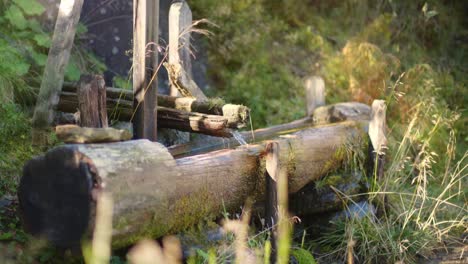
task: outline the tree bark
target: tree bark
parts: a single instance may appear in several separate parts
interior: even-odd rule
[[[32,137],[33,144],[38,145],[44,145],[48,144],[48,132],[54,120],[54,112],[59,100],[60,93],[64,79],[64,70],[68,63],[69,58],[74,39],[77,24],[80,16],[83,0],[62,0],[60,5],[51,45],[40,88],[34,111],[34,115],[32,121],[33,126]]]
[[[48,152],[43,156],[33,159],[25,165],[18,192],[20,206],[26,229],[33,234],[45,237],[55,245],[67,247],[79,245],[81,237],[94,225],[94,206],[93,193],[103,191],[111,194],[114,200],[113,231],[113,245],[116,247],[128,245],[144,237],[157,237],[184,229],[207,217],[219,215],[224,205],[227,210],[234,210],[243,204],[248,196],[261,201],[265,194],[265,161],[262,157],[265,152],[265,143],[244,146],[175,160],[162,145],[144,140],[92,145],[67,145],[58,147]],[[287,171],[290,193],[296,192],[309,182],[318,179],[329,171],[341,166],[344,156],[340,154],[348,141],[358,140],[363,135],[362,122],[344,122],[342,123],[307,129],[277,139],[280,149],[279,158]]]
[[[79,111],[80,113],[80,125],[83,127],[105,128],[108,127],[107,111],[106,102],[106,94],[105,83],[103,77],[98,75],[82,75],[80,81],[80,83],[77,95]]]

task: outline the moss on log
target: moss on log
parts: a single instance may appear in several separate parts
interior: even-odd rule
[[[118,247],[128,245],[144,237],[157,237],[182,230],[203,218],[220,214],[223,206],[229,210],[239,208],[249,196],[261,201],[264,197],[265,183],[264,176],[265,164],[263,157],[266,142],[253,145],[246,145],[233,149],[226,149],[204,154],[175,160],[162,145],[144,140],[131,141],[105,144],[75,145],[60,146],[48,152],[44,156],[31,160],[25,166],[18,193],[21,209],[27,229],[34,234],[43,236],[56,245],[63,246],[72,246],[80,243],[80,238],[94,225],[93,213],[94,209],[93,193],[103,191],[110,193],[114,200],[113,233],[113,246]],[[296,192],[308,183],[318,179],[326,173],[340,166],[345,156],[339,155],[341,147],[364,136],[363,128],[368,122],[345,122],[310,128],[276,138],[281,150],[279,155],[281,166],[287,169],[289,180],[289,192]],[[80,226],[78,231],[75,225]]]

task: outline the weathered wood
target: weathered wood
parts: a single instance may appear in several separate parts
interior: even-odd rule
[[[172,64],[168,63],[163,63],[164,66],[168,72],[169,80],[171,87],[175,87],[179,91],[182,96],[187,97],[194,97],[201,100],[206,100],[207,98],[202,91],[194,81],[194,80],[190,78],[180,64],[176,63]]]
[[[127,130],[120,130],[112,128],[99,128],[81,127],[74,125],[61,125],[55,127],[55,132],[58,138],[59,139],[66,143],[94,143],[113,142],[129,140],[133,137]]]
[[[191,97],[178,97],[163,95],[158,95],[157,98],[159,106],[191,112],[203,113],[213,115],[221,115],[228,119],[228,127],[233,128],[241,128],[248,125],[250,114],[250,109],[244,105],[226,104],[222,99],[216,98],[209,98],[205,100],[201,100]],[[109,115],[115,119],[126,121],[130,120],[132,113],[132,101],[133,95],[131,91],[117,88],[107,87],[107,101],[108,107]],[[76,111],[76,86],[72,84],[68,84],[63,87],[60,98],[58,109],[65,112],[72,112]],[[117,116],[116,113],[123,113]]]
[[[361,120],[368,121],[370,116],[370,107],[364,104],[355,102],[349,102],[347,103],[341,103],[320,107],[315,110],[313,114],[314,118],[308,117],[285,124],[278,125],[265,128],[258,129],[254,131],[247,131],[239,133],[242,138],[247,142],[257,142],[275,137],[280,135],[289,133],[315,125],[321,125],[350,120]],[[235,147],[240,145],[239,141],[234,138],[228,140],[224,139],[210,138],[207,140],[193,141],[189,143],[170,147],[169,150],[174,157],[179,157],[204,153],[228,147]]]
[[[40,145],[48,144],[48,135],[51,125],[54,120],[54,112],[59,100],[59,95],[63,84],[65,67],[67,66],[74,39],[77,24],[80,16],[83,0],[62,0],[60,4],[51,45],[41,84],[40,90],[37,99],[32,122],[33,127],[32,134],[32,138],[33,144]]]
[[[315,124],[319,124],[332,123],[339,122],[347,120],[369,120],[371,111],[369,106],[365,104],[357,102],[343,102],[319,107],[313,112],[312,116]]]
[[[144,140],[104,144],[67,145],[58,147],[27,163],[20,183],[18,195],[26,229],[36,235],[41,235],[56,245],[71,246],[78,244],[81,237],[94,222],[92,213],[94,206],[90,195],[99,190],[110,193],[114,199],[113,244],[117,246],[129,245],[143,237],[158,237],[170,232],[176,232],[190,226],[209,215],[216,215],[220,213],[224,205],[227,210],[234,210],[244,203],[249,196],[262,200],[264,196],[265,184],[263,173],[265,169],[264,161],[260,158],[265,149],[264,143],[219,151],[175,160],[162,145]],[[347,142],[356,140],[363,135],[362,122],[344,122],[337,124],[307,129],[276,139],[281,149],[279,155],[289,178],[289,192],[296,192],[308,183],[319,178],[329,171],[341,166],[343,155],[339,155]]]
[[[278,191],[278,179],[280,170],[279,151],[279,144],[275,142],[271,142],[266,145],[265,165],[266,163],[265,176],[266,185],[265,208],[265,225],[266,229],[270,231],[271,235],[270,239],[272,248],[271,251],[271,263],[275,263],[277,258],[276,259],[277,249],[277,228],[279,212]]]
[[[384,100],[374,100],[372,104],[371,120],[370,120],[368,132],[370,140],[369,148],[370,174],[368,175],[375,175],[379,181],[383,181],[384,168],[385,156],[385,151],[387,147],[387,140],[385,135],[386,125],[386,106]]]
[[[215,136],[230,137],[231,135],[229,131],[229,119],[222,116],[204,114],[200,113],[188,112],[180,110],[163,107],[158,107],[158,123],[161,128],[172,128],[187,132],[198,133]],[[132,116],[132,103],[128,101],[123,101],[112,99],[107,99],[107,110],[109,115],[121,121],[129,121]],[[77,104],[75,100],[74,94],[63,91],[61,101],[59,105],[59,110],[66,112],[73,112],[76,108],[73,106]]]
[[[153,141],[157,141],[157,109],[158,103],[157,99],[158,87],[158,80],[157,76],[159,67],[158,59],[159,53],[159,0],[147,0],[147,12],[146,16],[148,21],[147,24],[147,37],[146,41],[147,45],[147,67],[146,65],[147,72],[145,77],[146,79],[146,86],[144,108],[144,137]]]
[[[191,32],[190,29],[192,25],[192,13],[186,1],[181,1],[172,3],[169,10],[169,55],[168,60],[169,64],[179,64],[186,74],[189,79],[193,79],[192,71],[190,45]],[[178,88],[171,84],[170,91],[170,95],[175,96],[180,96]]]
[[[224,137],[231,137],[232,135],[228,127],[228,120],[222,116],[210,115],[182,111],[169,108],[159,107],[158,110],[158,122],[160,127],[171,128],[176,129],[181,131],[192,132],[215,136]]]
[[[313,76],[308,78],[305,82],[306,94],[307,112],[307,116],[311,116],[314,112],[316,108],[325,105],[325,85],[324,81],[321,77],[317,76]]]
[[[385,135],[386,125],[386,106],[384,100],[374,100],[372,104],[371,120],[369,124],[369,136],[373,147],[377,154],[383,154],[385,149],[387,145],[387,140]]]
[[[98,128],[102,127],[104,128],[108,127],[107,111],[106,102],[106,93],[105,82],[103,77],[98,75],[83,75],[80,79],[80,83],[79,88],[77,94],[78,104],[80,115],[80,125],[84,127],[93,127]]]
[[[134,125],[134,136],[137,138],[146,138],[155,141],[157,136],[156,117],[155,111],[157,111],[157,100],[156,96],[157,90],[157,83],[152,78],[152,74],[156,74],[157,64],[158,25],[159,13],[159,1],[143,0],[133,0],[133,10],[133,24],[133,92],[134,96],[133,113],[132,121]],[[151,55],[146,57],[148,47]],[[152,44],[147,46],[149,42]]]
[[[370,191],[376,191],[386,184],[384,177],[385,153],[387,146],[387,140],[385,135],[386,127],[386,105],[384,100],[374,100],[372,104],[371,120],[370,120],[368,133],[370,141],[368,149],[369,151],[368,159],[369,157],[368,175],[371,175],[374,180]],[[380,216],[384,215],[386,207],[388,206],[387,201],[386,194],[378,194],[376,197],[375,204],[377,208],[377,215]]]

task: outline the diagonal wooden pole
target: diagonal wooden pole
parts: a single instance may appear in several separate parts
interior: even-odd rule
[[[73,42],[83,3],[83,0],[62,0],[60,4],[51,45],[40,88],[34,112],[32,123],[33,127],[32,136],[32,141],[34,145],[44,145],[48,144],[48,136],[55,114],[54,112],[57,106],[64,79],[64,70],[68,63]]]

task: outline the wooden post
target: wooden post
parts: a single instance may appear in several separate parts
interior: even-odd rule
[[[172,4],[169,11],[169,55],[168,62],[173,65],[180,64],[182,68],[190,79],[193,79],[191,62],[190,51],[190,28],[192,24],[192,13],[186,1],[180,1]],[[170,95],[175,96],[180,96],[178,89],[172,85],[171,86]]]
[[[384,176],[385,156],[385,151],[387,147],[387,139],[385,134],[386,120],[386,106],[384,100],[374,100],[372,104],[371,113],[371,118],[369,125],[368,133],[370,138],[369,151],[369,159],[368,174],[372,176],[373,180],[371,188],[371,192],[380,191],[380,185],[384,186],[385,184]],[[377,217],[383,216],[386,212],[387,203],[385,194],[378,194],[375,201]]]
[[[287,263],[289,259],[288,253],[290,237],[288,214],[288,178],[287,171],[282,166],[280,160],[280,143],[273,141],[266,144],[266,170],[265,174],[266,178],[266,204],[265,209],[266,227],[270,229],[272,234],[271,241],[272,248],[271,253],[271,263]]]
[[[271,233],[271,239],[270,239],[272,247],[270,259],[272,264],[276,262],[277,244],[277,230],[276,226],[278,222],[278,188],[277,179],[279,172],[279,144],[276,142],[271,142],[266,145],[266,169],[265,173],[266,183],[265,211],[265,226]]]
[[[77,95],[78,103],[80,114],[80,126],[85,127],[104,128],[108,127],[107,111],[106,102],[106,93],[105,82],[102,76],[96,75],[83,75],[80,79],[79,90],[78,88]]]
[[[157,137],[157,109],[158,104],[157,97],[157,83],[158,59],[159,51],[158,53],[159,37],[159,0],[147,0],[147,10],[148,28],[147,34],[148,52],[149,56],[147,64],[147,77],[146,75],[147,90],[145,96],[145,124],[144,137],[153,141],[156,141]]]
[[[33,126],[32,139],[33,144],[38,145],[44,145],[48,143],[48,133],[51,125],[54,119],[54,111],[59,101],[59,97],[64,78],[64,71],[69,59],[70,53],[73,43],[77,24],[80,16],[83,0],[62,0],[60,4],[58,14],[48,58],[45,68],[35,108],[32,122]]]
[[[325,105],[325,86],[324,81],[321,77],[317,76],[314,76],[310,77],[305,81],[307,110],[307,116],[311,116],[314,112],[314,111],[317,107]]]
[[[385,134],[386,120],[386,106],[384,100],[374,100],[372,104],[371,119],[369,125],[369,135],[371,143],[370,145],[371,151],[370,159],[372,163],[371,170],[372,168],[372,175],[376,172],[377,180],[383,180],[384,168],[384,162],[385,150],[387,147],[387,139]]]
[[[152,78],[157,68],[158,54],[157,49],[159,28],[159,0],[134,0],[134,9],[133,48],[133,81],[134,103],[134,116],[133,120],[134,132],[136,138],[146,138],[155,141],[157,136],[157,124],[156,120],[157,102],[156,93],[157,95],[157,85],[156,78]],[[150,55],[146,57],[147,51]]]

